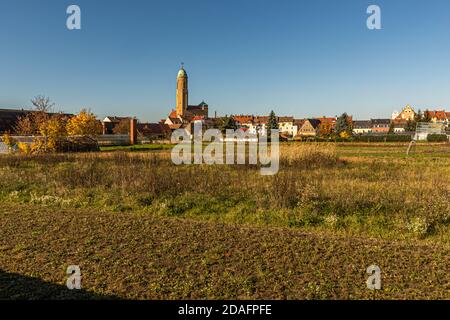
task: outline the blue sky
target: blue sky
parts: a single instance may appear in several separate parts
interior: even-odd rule
[[[297,117],[332,116],[345,111],[360,119],[372,117],[389,117],[392,111],[410,103],[415,108],[450,108],[450,0],[419,1],[409,0],[372,1],[358,0],[192,0],[188,1],[162,0],[0,0],[0,108],[29,107],[31,97],[41,94],[49,96],[63,112],[77,112],[83,107],[89,108],[99,116],[112,115],[134,115],[145,121],[157,121],[166,116],[175,103],[176,75],[182,60],[189,75],[190,104],[197,104],[204,100],[210,105],[211,113],[228,114],[268,114],[272,108],[280,115],[293,115]],[[66,27],[66,8],[71,4],[80,5],[82,12],[82,31],[69,31]],[[371,31],[366,28],[366,9],[371,4],[380,5],[382,12],[382,30]]]

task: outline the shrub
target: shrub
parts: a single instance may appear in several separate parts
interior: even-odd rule
[[[445,134],[428,134],[427,139],[428,142],[447,142],[448,140],[447,135]]]
[[[5,133],[2,138],[3,142],[8,146],[10,150],[16,145],[16,140],[9,135],[8,133]]]
[[[31,148],[30,144],[21,142],[20,142],[16,145],[18,145],[18,148],[20,152],[26,154],[30,154],[31,152]]]
[[[412,139],[411,135],[401,134],[390,134],[386,135],[368,135],[356,136],[354,137],[354,141],[361,142],[410,142]]]

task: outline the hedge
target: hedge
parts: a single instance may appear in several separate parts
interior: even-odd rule
[[[411,135],[403,135],[389,134],[387,135],[373,135],[355,136],[353,137],[354,141],[361,142],[409,142],[413,139]]]
[[[427,139],[428,142],[444,142],[448,141],[447,135],[445,134],[428,134]]]

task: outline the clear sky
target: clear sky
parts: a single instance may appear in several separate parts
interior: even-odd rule
[[[332,116],[345,111],[359,119],[374,117],[390,117],[391,112],[411,103],[415,109],[438,108],[450,109],[450,1],[446,0],[368,0],[182,0],[0,0],[0,108],[29,107],[31,98],[40,94],[49,96],[57,105],[59,110],[74,113],[86,106],[99,116],[112,115],[133,115],[144,121],[159,121],[175,106],[176,75],[182,60],[189,75],[190,104],[197,104],[204,100],[210,105],[211,115],[215,110],[220,114],[268,114],[272,108],[280,115],[293,115],[297,117]],[[66,27],[66,8],[71,4],[80,5],[82,12],[82,30],[69,31]],[[382,30],[368,30],[366,26],[367,8],[371,4],[380,5],[382,12]]]

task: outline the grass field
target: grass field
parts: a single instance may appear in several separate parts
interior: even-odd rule
[[[109,149],[93,154],[72,154],[25,157],[17,155],[0,156],[0,298],[123,298],[144,299],[209,298],[322,299],[393,298],[450,298],[450,225],[450,144],[418,144],[411,155],[406,157],[407,145],[399,143],[309,144],[282,144],[279,174],[271,177],[261,176],[256,166],[175,166],[170,161],[170,152],[154,146],[133,152]],[[84,291],[75,293],[64,289],[65,269],[70,263],[82,266]],[[383,277],[383,289],[374,293],[366,288],[366,268],[372,264],[380,265]],[[26,291],[25,284],[35,289]]]

